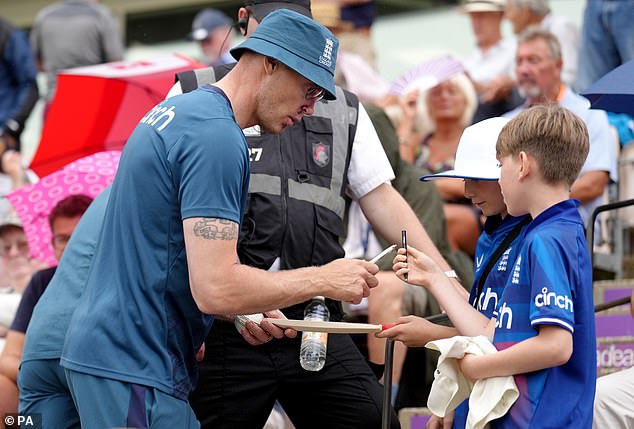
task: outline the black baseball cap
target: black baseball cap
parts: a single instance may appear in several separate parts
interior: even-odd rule
[[[275,1],[261,0],[244,0],[244,6],[249,8],[253,13],[258,21],[260,21],[270,13],[276,10],[283,9],[290,9],[312,19],[310,0],[279,0]]]

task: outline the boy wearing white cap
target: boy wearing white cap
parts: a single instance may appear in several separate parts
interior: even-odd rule
[[[500,163],[500,186],[509,215],[529,213],[533,219],[525,228],[524,237],[514,264],[504,266],[509,273],[491,319],[472,309],[457,296],[433,261],[416,249],[399,249],[393,268],[400,279],[408,275],[409,282],[423,286],[434,295],[463,335],[472,336],[486,335],[498,352],[479,356],[467,354],[458,362],[461,375],[472,381],[498,377],[513,376],[520,395],[505,415],[492,422],[492,427],[501,429],[541,427],[564,428],[591,428],[596,374],[596,344],[592,284],[592,268],[582,220],[577,209],[580,201],[570,198],[570,190],[589,152],[589,137],[585,122],[568,110],[555,104],[534,106],[518,115],[501,130],[496,146],[496,155]]]
[[[487,218],[476,248],[474,272],[474,281],[470,292],[469,303],[488,318],[492,317],[499,298],[510,271],[506,267],[512,267],[522,240],[524,227],[531,220],[529,215],[515,217],[508,214],[498,182],[500,171],[495,154],[495,147],[500,130],[508,123],[508,119],[496,117],[482,121],[465,129],[458,145],[454,169],[432,175],[424,176],[420,179],[425,181],[437,178],[452,178],[463,179],[465,184],[464,194]],[[406,316],[399,319],[395,327],[376,334],[377,337],[396,339],[411,347],[421,347],[430,341],[460,335],[460,322],[454,321],[455,329],[431,323],[422,318],[414,316]],[[468,412],[468,402],[466,401],[457,408],[453,428],[464,428]],[[451,427],[452,415],[441,418],[433,415],[429,428]]]

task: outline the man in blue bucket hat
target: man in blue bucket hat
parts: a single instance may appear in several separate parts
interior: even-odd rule
[[[196,358],[216,314],[254,313],[291,305],[321,294],[341,301],[360,302],[378,282],[374,276],[379,267],[365,261],[340,259],[320,267],[272,273],[241,265],[235,252],[249,185],[249,151],[241,129],[257,124],[275,134],[314,111],[314,103],[322,97],[334,98],[333,74],[338,40],[326,29],[296,12],[280,11],[263,20],[255,40],[238,47],[235,52],[240,59],[234,69],[217,83],[162,102],[143,117],[126,144],[106,208],[85,289],[70,322],[60,360],[83,427],[199,428],[187,398],[197,379]]]
[[[422,246],[433,259],[449,268],[409,205],[391,184],[394,174],[368,114],[355,95],[336,86],[337,100],[315,103],[315,112],[278,135],[273,135],[257,127],[244,130],[251,153],[251,176],[248,205],[238,242],[238,255],[242,263],[272,271],[324,265],[342,256],[344,252],[339,239],[344,233],[344,217],[348,198],[357,201],[375,229],[391,242],[401,242],[401,229],[407,229],[411,244]],[[383,388],[349,334],[329,335],[325,367],[318,372],[306,372],[299,363],[300,337],[293,334],[281,338],[282,330],[267,322],[236,325],[231,321],[217,320],[206,339],[206,349],[211,350],[200,364],[200,379],[190,401],[203,428],[262,428],[277,399],[296,427],[380,427],[381,415]],[[281,9],[291,9],[311,18],[310,0],[246,0],[237,13],[238,25],[247,38],[258,37],[259,24],[272,12]],[[224,65],[193,70],[177,74],[178,81],[169,93],[188,92],[223,77],[234,66]],[[308,301],[264,313],[266,317],[301,319]],[[341,321],[344,315],[341,302],[326,299],[331,321]],[[399,427],[397,415],[392,411],[391,428]],[[382,278],[391,280],[395,278],[391,271],[382,273]]]
[[[276,59],[313,82],[325,91],[323,99],[334,100],[336,97],[333,79],[337,53],[338,41],[332,34],[324,35],[325,28],[314,25],[315,21],[305,16],[287,9],[281,9],[266,16],[263,21],[270,25],[259,26],[251,37],[235,48],[231,49],[231,53],[238,61],[246,49]],[[295,19],[288,19],[291,15]]]

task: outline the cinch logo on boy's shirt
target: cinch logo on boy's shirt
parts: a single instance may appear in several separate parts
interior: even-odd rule
[[[334,41],[330,39],[326,39],[324,49],[322,54],[319,58],[319,63],[320,63],[329,68],[332,66],[332,53],[334,45]]]
[[[519,284],[520,269],[521,257],[522,256],[518,256],[514,269],[512,276],[512,284]]]
[[[164,120],[161,125],[157,129],[157,131],[161,131],[174,119],[175,115],[174,111],[175,106],[171,106],[169,109],[165,107],[158,105],[148,112],[140,121],[140,123],[143,123],[153,127],[158,124],[162,120]]]
[[[541,307],[554,305],[562,309],[570,311],[572,313],[574,312],[572,299],[567,296],[563,295],[558,295],[554,292],[548,292],[548,288],[544,287],[541,294],[536,295],[534,301],[536,307]]]
[[[498,300],[498,294],[490,289],[492,288],[488,288],[480,294],[478,301],[478,310],[486,311],[491,303],[493,299],[493,309],[497,308]]]
[[[503,271],[506,272],[507,268],[509,255],[513,247],[509,247],[503,254],[501,259],[498,265],[497,271],[499,272]]]
[[[496,328],[503,328],[504,321],[506,321],[506,325],[505,329],[511,329],[512,325],[513,316],[513,312],[511,308],[506,305],[505,301],[500,308],[500,309],[495,311],[492,316],[496,318]]]

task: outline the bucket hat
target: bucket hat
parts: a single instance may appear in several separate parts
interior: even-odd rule
[[[322,25],[297,12],[286,9],[281,9],[271,13],[264,18],[250,37],[229,52],[238,60],[246,49],[275,59],[281,62],[315,84],[324,89],[325,93],[324,98],[328,100],[335,100],[334,73],[338,48],[338,40],[331,32]]]
[[[426,181],[438,178],[457,178],[481,180],[498,180],[500,176],[500,170],[496,155],[496,145],[499,134],[503,127],[508,123],[510,119],[499,117],[494,117],[477,123],[466,128],[463,133],[460,139],[455,158],[454,169],[431,175],[425,175],[420,178],[421,181]]]

